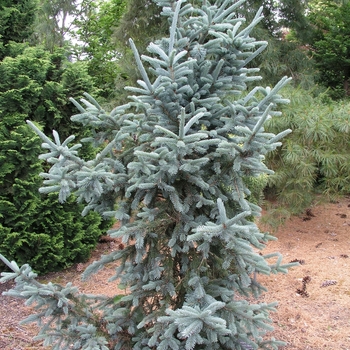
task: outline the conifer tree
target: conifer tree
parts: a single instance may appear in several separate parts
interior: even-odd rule
[[[64,268],[78,262],[86,260],[106,227],[112,223],[108,221],[103,222],[98,214],[92,212],[86,217],[81,217],[82,204],[77,206],[72,196],[67,203],[59,203],[55,194],[40,194],[38,190],[42,182],[39,174],[44,171],[45,165],[38,158],[41,150],[39,137],[35,135],[25,122],[28,118],[41,125],[43,131],[50,132],[55,127],[64,138],[75,132],[83,137],[85,131],[68,121],[75,107],[68,100],[69,96],[82,96],[83,88],[95,89],[92,80],[81,63],[68,63],[63,50],[52,54],[39,47],[29,47],[20,43],[10,43],[6,45],[7,52],[19,52],[13,57],[5,57],[0,63],[0,144],[0,252],[21,264],[30,263],[36,272],[42,273]],[[83,149],[84,156],[95,154],[93,147]]]
[[[3,0],[0,3],[0,61],[8,54],[7,45],[12,42],[22,42],[28,39],[31,34],[32,34],[35,17],[35,13],[37,10],[37,4],[35,0],[23,0],[19,1]]]
[[[53,141],[29,122],[44,142],[43,146],[48,152],[40,156],[53,165],[45,176],[44,192],[59,191],[59,199],[64,202],[72,192],[87,204],[83,213],[93,210],[120,220],[121,228],[110,231],[110,235],[121,239],[126,247],[101,258],[84,272],[83,278],[87,278],[109,262],[119,260],[119,265],[114,276],[127,293],[110,298],[82,294],[69,284],[65,286],[40,284],[27,264],[21,267],[1,257],[14,272],[3,274],[2,281],[16,277],[17,286],[6,294],[28,299],[29,304],[36,302],[37,312],[27,320],[45,322],[40,334],[46,345],[55,344],[54,348],[97,349],[277,349],[282,342],[266,338],[266,332],[271,331],[269,315],[276,304],[250,303],[246,298],[259,296],[265,289],[259,282],[259,274],[286,272],[291,263],[283,265],[279,254],[258,254],[273,237],[260,231],[252,219],[260,214],[260,208],[247,200],[250,193],[244,179],[271,173],[263,163],[265,154],[280,145],[280,140],[289,130],[276,134],[264,132],[265,120],[279,115],[277,104],[287,102],[278,92],[289,81],[285,77],[273,88],[256,87],[246,93],[248,82],[258,80],[257,69],[245,67],[266,47],[267,42],[257,41],[249,35],[261,18],[261,8],[251,23],[246,24],[236,11],[244,1],[218,0],[214,3],[199,1],[194,5],[185,1],[157,0],[169,22],[170,36],[148,45],[149,55],[139,55],[134,43],[130,42],[141,77],[137,87],[129,87],[131,101],[107,114],[88,93],[81,104],[73,100],[80,112],[71,119],[93,128],[93,136],[82,141],[91,142],[102,149],[96,158],[86,161],[79,157],[79,144],[72,145],[73,136],[62,141],[55,131]],[[145,61],[150,68],[145,70]]]

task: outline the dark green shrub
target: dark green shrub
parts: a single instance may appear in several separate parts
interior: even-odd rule
[[[80,97],[84,88],[93,88],[92,79],[87,75],[85,65],[68,63],[61,51],[51,54],[38,47],[22,47],[18,44],[18,56],[6,57],[0,64],[0,158],[0,252],[5,255],[22,263],[29,262],[37,272],[43,273],[64,268],[78,261],[86,260],[104,229],[108,222],[101,224],[101,218],[95,213],[91,213],[84,217],[80,216],[84,207],[71,202],[60,204],[55,196],[40,194],[39,189],[42,183],[40,175],[45,169],[39,158],[41,140],[26,126],[25,119],[31,119],[40,124],[43,131],[50,132],[54,128],[66,137],[73,133],[84,134],[79,127],[72,128],[69,117],[76,112],[75,106],[67,101],[70,96]],[[92,147],[86,147],[83,152],[84,156],[92,155]]]
[[[11,259],[18,261],[22,264],[29,262],[37,272],[44,273],[61,269],[68,267],[76,262],[86,261],[89,258],[91,250],[96,246],[97,241],[101,234],[101,217],[96,212],[91,212],[83,218],[76,217],[83,208],[72,199],[63,204],[57,203],[57,195],[50,194],[37,201],[35,209],[30,212],[37,215],[32,219],[27,217],[23,218],[18,217],[16,221],[14,221],[16,214],[11,218],[12,223],[0,224],[0,253],[5,254]],[[15,214],[16,208],[12,205]],[[102,226],[107,226],[105,221]]]

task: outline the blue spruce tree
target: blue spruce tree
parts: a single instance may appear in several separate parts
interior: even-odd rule
[[[87,278],[109,262],[119,260],[119,265],[114,276],[127,291],[127,295],[117,295],[112,299],[79,293],[73,286],[45,285],[38,283],[28,264],[20,268],[14,263],[1,258],[14,272],[3,273],[2,281],[16,278],[17,286],[6,294],[27,299],[27,304],[33,303],[38,311],[27,319],[43,324],[39,336],[55,349],[174,349],[277,349],[281,342],[265,337],[271,329],[269,314],[276,305],[247,302],[252,296],[257,297],[266,289],[258,282],[259,274],[285,273],[291,264],[282,265],[280,254],[264,255],[258,254],[273,237],[260,231],[252,219],[260,214],[260,208],[248,201],[250,192],[245,179],[271,173],[264,164],[264,155],[280,145],[279,141],[289,130],[276,135],[264,131],[264,123],[268,118],[279,116],[278,104],[287,102],[278,92],[289,81],[285,77],[273,88],[254,87],[248,92],[247,83],[259,80],[258,69],[251,68],[251,61],[265,49],[267,43],[255,40],[250,34],[262,18],[260,9],[251,23],[246,23],[238,12],[245,0],[196,1],[194,5],[185,1],[155,0],[169,20],[170,36],[148,45],[149,56],[140,56],[131,39],[130,43],[141,77],[137,87],[129,87],[130,101],[107,114],[89,94],[80,104],[73,100],[80,112],[71,119],[89,127],[94,133],[82,142],[91,142],[101,150],[95,159],[85,160],[78,156],[79,144],[72,145],[73,135],[62,142],[55,131],[53,141],[28,122],[44,142],[43,147],[49,151],[42,155],[53,166],[45,175],[43,193],[59,191],[59,199],[64,202],[73,191],[80,201],[87,203],[83,214],[93,209],[105,217],[114,217],[120,221],[121,228],[109,231],[110,235],[121,239],[126,248],[102,257],[84,272],[83,278]]]

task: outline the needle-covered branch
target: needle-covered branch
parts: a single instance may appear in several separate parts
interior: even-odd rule
[[[253,304],[243,299],[258,296],[266,290],[259,282],[259,275],[284,272],[294,264],[284,264],[279,254],[265,256],[258,253],[275,237],[260,231],[254,221],[261,211],[259,206],[251,202],[252,189],[247,186],[249,179],[259,179],[272,173],[264,163],[265,155],[280,145],[280,141],[289,131],[276,135],[265,132],[264,125],[267,120],[280,117],[279,104],[289,102],[281,97],[280,92],[290,79],[284,78],[273,88],[249,85],[260,79],[257,68],[247,67],[266,46],[266,42],[256,40],[250,35],[261,19],[261,9],[250,24],[237,13],[245,0],[234,2],[227,0],[191,2],[166,0],[156,0],[169,20],[169,36],[149,45],[148,54],[140,56],[134,43],[130,41],[140,75],[137,87],[129,87],[131,102],[108,113],[89,95],[80,103],[73,101],[79,111],[72,119],[89,128],[92,136],[83,139],[99,148],[95,159],[85,160],[79,157],[79,144],[71,146],[72,136],[62,143],[55,133],[53,141],[29,123],[43,140],[47,152],[43,157],[52,165],[45,177],[43,192],[59,191],[59,198],[64,201],[70,193],[75,193],[79,201],[87,203],[84,214],[89,210],[97,211],[106,217],[113,217],[120,221],[120,226],[112,229],[110,235],[121,240],[122,249],[114,252],[91,265],[84,274],[84,279],[110,262],[119,261],[113,279],[117,279],[127,295],[116,295],[113,301],[100,304],[100,319],[95,319],[95,304],[75,293],[68,299],[66,289],[55,289],[44,298],[55,300],[54,296],[63,293],[62,305],[67,305],[63,312],[65,318],[55,329],[57,337],[71,337],[73,330],[77,338],[76,346],[89,343],[84,349],[103,349],[106,340],[111,349],[151,350],[156,349],[190,350],[195,349],[275,349],[282,344],[266,335],[272,330],[269,313],[274,310],[274,304]],[[39,303],[43,296],[33,287],[33,293],[21,295]],[[77,308],[84,301],[84,316],[80,315]]]

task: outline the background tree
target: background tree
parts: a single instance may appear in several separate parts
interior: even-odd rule
[[[128,46],[129,46],[128,41],[131,37],[141,52],[144,51],[149,43],[151,41],[161,37],[167,29],[167,23],[160,14],[160,9],[153,1],[149,0],[144,1],[140,0],[132,0],[127,3],[126,10],[117,29],[116,34],[118,40]]]
[[[258,10],[260,6],[263,6],[264,19],[254,28],[254,35],[269,42],[267,49],[252,63],[261,69],[261,74],[267,83],[273,85],[277,83],[280,76],[287,75],[293,77],[293,85],[298,86],[302,86],[307,89],[314,85],[314,79],[315,71],[313,62],[308,55],[308,51],[304,45],[304,40],[310,36],[310,25],[305,15],[307,7],[307,3],[299,0],[265,1],[260,1],[250,0],[241,5],[241,12],[248,21],[252,19],[254,15],[253,9]],[[294,37],[289,34],[292,30]]]
[[[30,262],[37,272],[44,272],[64,268],[77,261],[85,260],[96,243],[104,228],[100,217],[95,213],[91,213],[85,218],[81,217],[82,206],[76,205],[73,199],[62,205],[51,195],[47,196],[38,192],[41,182],[39,173],[44,171],[44,166],[38,158],[40,151],[40,140],[30,132],[25,122],[28,117],[39,124],[43,131],[50,132],[54,128],[67,137],[73,132],[83,137],[84,133],[81,129],[70,125],[70,117],[75,111],[74,106],[67,102],[70,96],[80,97],[85,88],[97,91],[83,63],[71,63],[67,61],[66,52],[62,49],[51,53],[39,46],[31,47],[22,41],[28,38],[34,18],[30,17],[31,21],[23,22],[17,25],[15,20],[6,22],[6,41],[2,41],[3,54],[9,54],[0,61],[0,174],[0,252],[22,263]],[[18,9],[2,7],[0,13],[4,18],[6,14],[20,13]],[[83,154],[92,156],[92,148],[84,147]],[[29,6],[28,1],[17,7],[23,10]]]
[[[35,12],[37,8],[35,0],[12,1],[8,0],[3,0],[0,4],[0,60],[2,60],[5,56],[9,54],[6,49],[10,42],[23,42],[32,34],[35,17]]]
[[[82,3],[83,12],[74,19],[73,23],[76,29],[73,36],[77,41],[72,53],[79,59],[87,62],[91,74],[102,91],[107,103],[124,103],[128,96],[123,87],[127,84],[135,84],[138,77],[138,68],[131,64],[133,56],[128,44],[128,40],[131,36],[138,46],[140,53],[145,52],[147,44],[153,39],[161,37],[166,31],[166,21],[161,19],[159,8],[150,0],[145,2],[137,0],[128,1],[122,0],[94,1],[86,0]]]
[[[256,26],[255,31],[261,29],[266,31],[273,37],[279,35],[280,27],[277,16],[278,15],[279,3],[269,0],[250,0],[245,2],[240,6],[240,10],[236,15],[246,18],[249,24],[252,19],[253,19],[256,11],[261,7],[263,8],[263,15],[264,17],[258,25]]]
[[[103,232],[100,227],[101,219],[96,213],[91,213],[86,217],[81,216],[82,206],[74,204],[74,199],[65,204],[60,204],[53,195],[38,194],[41,181],[39,174],[44,171],[44,166],[38,158],[40,151],[40,140],[32,135],[25,123],[27,117],[42,124],[42,129],[51,132],[53,127],[60,130],[67,138],[73,130],[82,136],[85,135],[77,128],[71,128],[68,122],[70,116],[74,111],[71,105],[66,103],[69,96],[81,96],[81,90],[88,86],[93,89],[92,81],[80,66],[66,62],[62,54],[51,54],[38,47],[24,48],[23,53],[15,57],[6,57],[0,64],[0,74],[2,78],[0,84],[0,215],[1,238],[0,252],[22,263],[30,262],[35,270],[41,273],[64,268],[75,262],[85,260],[96,244],[98,238]],[[93,154],[85,148],[85,154]]]
[[[126,0],[110,0],[108,1],[102,1],[86,2],[84,6],[84,11],[78,16],[74,18],[73,23],[75,30],[72,35],[76,42],[73,48],[73,54],[77,59],[87,63],[89,73],[95,80],[96,86],[99,86],[104,97],[109,101],[117,98],[121,91],[116,80],[121,79],[122,73],[120,66],[123,60],[121,55],[123,44],[118,43],[115,36],[115,32],[126,9]]]
[[[65,348],[70,344],[77,348],[93,349],[222,349],[277,348],[282,342],[263,338],[270,328],[268,315],[275,304],[251,304],[244,298],[259,295],[264,289],[258,281],[258,274],[285,272],[290,264],[282,265],[279,254],[264,256],[258,253],[272,237],[260,231],[251,218],[260,214],[260,208],[246,200],[250,194],[244,179],[270,173],[262,161],[266,153],[280,145],[279,141],[289,130],[277,134],[266,133],[263,126],[267,118],[279,116],[278,103],[287,103],[278,92],[289,80],[285,77],[273,88],[256,87],[243,94],[249,82],[258,80],[257,69],[245,67],[265,48],[267,42],[254,40],[249,33],[262,18],[260,9],[250,26],[241,27],[242,19],[236,19],[236,9],[242,2],[218,1],[210,7],[207,2],[194,5],[162,0],[163,14],[169,19],[170,35],[148,45],[149,55],[139,55],[134,43],[130,42],[140,74],[139,87],[130,87],[130,103],[117,107],[109,114],[90,96],[81,104],[72,100],[81,112],[72,119],[93,128],[94,143],[104,148],[95,158],[85,161],[78,156],[77,145],[70,146],[71,137],[62,143],[56,133],[52,141],[30,122],[31,127],[41,136],[48,151],[43,157],[53,166],[45,176],[46,192],[59,190],[62,201],[73,192],[92,209],[121,221],[121,227],[110,232],[123,240],[125,247],[94,263],[85,273],[85,277],[96,271],[109,261],[118,260],[120,264],[115,275],[131,294],[115,296],[111,299],[80,294],[71,286],[43,285],[37,282],[27,265],[19,269],[15,264],[1,258],[15,272],[4,275],[4,280],[16,277],[17,287],[9,293],[19,296],[25,289],[27,297],[40,303],[38,313],[30,319],[37,320],[49,314],[48,326],[41,331],[48,344],[57,342],[57,347]],[[147,72],[142,62],[147,62],[150,67]],[[277,258],[269,264],[267,259]]]
[[[350,41],[349,37],[350,29],[350,2],[346,1],[342,2],[328,1],[321,2],[317,1],[312,4],[309,19],[314,27],[314,33],[311,44],[313,56],[316,62],[316,66],[319,70],[318,81],[333,91],[333,96],[339,98],[350,95]]]
[[[153,41],[162,37],[168,32],[168,24],[165,18],[160,15],[161,9],[157,6],[153,0],[129,0],[126,4],[125,12],[121,18],[120,22],[114,33],[114,38],[118,44],[118,48],[122,56],[118,63],[120,71],[117,82],[117,88],[121,97],[115,101],[118,103],[124,103],[127,99],[127,93],[123,93],[123,89],[125,85],[135,85],[139,77],[139,72],[136,66],[129,63],[134,61],[133,54],[130,48],[128,40],[132,38],[138,48],[140,54],[146,53],[146,48],[150,41]]]
[[[285,34],[285,29],[293,30],[295,34],[302,43],[306,42],[310,35],[311,25],[307,17],[307,14],[310,8],[310,0],[282,0],[277,2],[269,0],[250,0],[242,5],[246,18],[253,17],[251,9],[258,9],[261,5],[263,9],[264,18],[258,27],[262,28],[268,31],[271,36],[277,38],[282,38]]]
[[[63,47],[70,44],[70,33],[72,29],[73,19],[84,11],[83,4],[85,4],[85,0],[83,2],[76,0],[39,0],[39,4],[37,10],[36,22],[34,35],[32,37],[32,42],[36,45],[44,45],[44,47],[52,53],[57,47]]]
[[[280,28],[284,28],[293,31],[298,39],[299,42],[303,44],[310,42],[313,33],[312,26],[310,22],[307,17],[307,13],[309,12],[310,8],[310,0],[283,0],[278,2],[278,10],[279,24]]]

